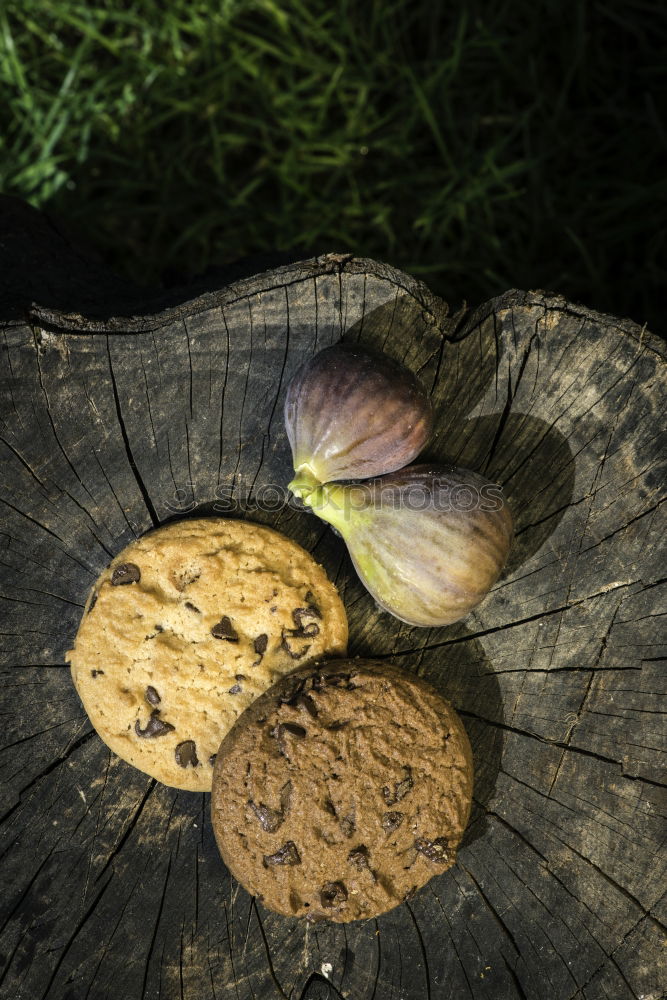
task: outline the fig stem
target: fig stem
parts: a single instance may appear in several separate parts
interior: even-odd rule
[[[308,465],[302,465],[296,470],[296,475],[288,485],[288,489],[295,495],[305,502],[312,492],[318,488],[321,484]]]
[[[342,534],[342,529],[346,521],[347,506],[345,500],[345,488],[339,483],[329,483],[321,484],[310,492],[308,496],[303,499],[304,504],[309,507],[318,517],[337,528]]]

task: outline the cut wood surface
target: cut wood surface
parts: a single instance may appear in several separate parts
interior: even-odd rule
[[[2,743],[2,996],[18,1000],[221,1000],[338,1000],[478,1000],[660,1000],[665,991],[665,830],[667,766],[664,606],[664,352],[660,342],[631,322],[603,316],[547,293],[511,291],[480,307],[452,313],[419,282],[381,263],[333,254],[265,271],[192,297],[187,292],[149,298],[106,277],[40,216],[5,201],[0,250],[6,285],[0,294],[2,359]],[[430,679],[459,709],[474,747],[476,784],[473,816],[455,867],[432,880],[414,899],[377,920],[347,925],[309,924],[270,913],[231,880],[215,849],[207,796],[166,788],[113,756],[89,725],[65,663],[90,586],[109,560],[134,537],[173,518],[219,513],[275,526],[310,550],[337,583],[350,618],[350,653],[385,657]],[[281,411],[286,385],[302,361],[342,338],[383,349],[418,373],[434,402],[437,430],[425,457],[468,466],[502,483],[515,517],[517,539],[509,565],[488,599],[461,624],[439,629],[412,628],[379,611],[357,580],[342,541],[313,515],[280,498],[292,471]]]

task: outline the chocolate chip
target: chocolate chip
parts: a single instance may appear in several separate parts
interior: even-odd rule
[[[211,628],[211,634],[216,638],[238,643],[239,639],[238,634],[232,625],[229,616],[223,616],[219,622]]]
[[[298,739],[305,738],[307,734],[307,730],[303,727],[297,724],[286,722],[281,724],[284,730]]]
[[[313,613],[316,617],[321,618],[320,610],[317,604],[314,596],[310,590],[306,594],[305,599],[308,605],[309,610]]]
[[[246,676],[240,673],[235,675],[235,680],[239,682],[245,681],[246,677]]]
[[[279,696],[278,701],[281,704],[295,705],[298,697],[303,692],[305,685],[305,679],[302,678],[294,683],[293,684],[290,689],[283,694]]]
[[[321,617],[317,611],[309,607],[301,607],[293,610],[292,616],[295,627],[295,633],[304,636],[314,636],[319,634],[320,628],[312,619]],[[308,620],[308,624],[305,624],[304,619]]]
[[[368,848],[363,844],[352,849],[348,855],[348,862],[352,864],[360,871],[366,870],[369,871],[375,881],[375,876],[370,867],[370,860]]]
[[[318,710],[314,700],[309,694],[304,691],[306,681],[302,678],[289,692],[279,698],[280,703],[305,709],[311,717],[316,718],[318,715]]]
[[[388,786],[382,787],[382,794],[387,805],[392,805],[404,798],[412,788],[414,783],[412,777],[412,769],[408,766],[403,766],[404,776],[400,781],[394,784],[394,790],[393,794]]]
[[[299,630],[285,629],[284,627],[281,631],[281,639],[280,648],[284,650],[293,660],[298,660],[303,658],[308,652],[310,648],[310,644],[306,645],[301,648],[297,648],[296,645],[290,645],[290,640],[294,641],[294,638],[304,638]]]
[[[297,628],[300,626],[303,618],[317,618],[322,619],[322,615],[320,613],[320,609],[311,600],[306,608],[295,608],[292,613],[292,617]],[[308,600],[307,595],[305,600]]]
[[[280,723],[268,730],[269,736],[275,739],[277,743],[279,751],[283,756],[287,756],[287,744],[285,738],[287,734],[299,739],[303,738],[307,735],[307,731],[302,727],[296,724],[288,723]]]
[[[329,731],[338,731],[348,725],[350,720],[337,720],[324,727]]]
[[[149,685],[146,689],[145,696],[146,701],[151,705],[156,706],[160,703],[161,699],[160,695],[157,691],[153,686]]]
[[[185,602],[185,607],[194,612],[198,614],[201,614],[200,609],[195,606],[192,602],[188,601]]]
[[[319,610],[314,606],[295,608],[292,613],[295,629],[282,629],[281,636],[281,646],[295,661],[304,657],[309,649],[309,645],[298,649],[293,640],[316,637],[321,630],[315,621],[309,621],[306,625],[303,619],[311,619],[315,617],[320,617]]]
[[[294,866],[301,864],[301,859],[297,848],[293,841],[288,841],[272,855],[264,856],[263,861],[265,867],[280,865]]]
[[[343,883],[338,880],[333,882],[326,882],[322,887],[320,893],[321,904],[323,908],[332,908],[343,904],[347,901],[348,895],[347,889]]]
[[[94,593],[91,599],[88,609],[88,614],[92,611],[94,607],[97,602],[98,594]]]
[[[143,738],[153,738],[165,735],[169,732],[176,730],[172,724],[165,722],[159,718],[160,713],[160,709],[154,709],[146,726],[142,731],[139,720],[135,720],[135,731],[137,735]]]
[[[104,675],[104,670],[94,669],[92,670],[91,671],[91,676],[94,678],[98,676],[99,675]]]
[[[345,673],[334,673],[330,674],[317,674],[313,676],[313,686],[316,691],[323,687],[333,687],[346,690],[354,690],[357,686],[352,681],[352,675]]]
[[[405,815],[401,812],[394,811],[385,813],[382,819],[382,827],[387,832],[392,832],[400,827]]]
[[[304,626],[299,630],[299,635],[306,637],[314,637],[318,635],[320,631],[319,626],[314,622]]]
[[[129,584],[140,581],[141,573],[139,567],[133,563],[125,563],[117,566],[112,573],[111,584],[114,586]]]
[[[368,848],[364,845],[359,845],[358,847],[351,849],[348,855],[348,861],[355,865],[356,867],[361,868],[367,867],[368,863]]]
[[[197,757],[195,740],[186,740],[175,746],[175,755],[176,761],[181,767],[185,768],[189,766],[195,767],[199,765],[199,761]]]
[[[261,827],[264,832],[273,833],[277,831],[284,821],[284,816],[282,810],[275,810],[261,803],[257,805],[249,799],[248,804],[254,813],[259,822]]]
[[[288,780],[282,788],[280,794],[281,813],[286,816],[290,809],[292,789],[292,783]]]
[[[402,800],[412,788],[414,783],[412,778],[411,769],[408,767],[405,768],[406,773],[406,777],[396,784],[395,789],[395,800],[398,801]]]
[[[334,817],[337,817],[337,812],[334,804],[330,798],[327,798],[323,804],[324,809],[331,815]]]
[[[267,648],[268,642],[268,634],[260,634],[254,641],[253,646],[255,653],[261,656],[265,653]]]
[[[450,849],[448,840],[444,836],[433,840],[426,838],[417,838],[414,842],[414,846],[418,852],[422,854],[429,860],[438,863],[446,863],[452,860],[454,855]]]
[[[145,637],[145,641],[155,638],[157,634],[166,631],[162,625],[154,624],[154,632],[146,635]]]
[[[213,766],[215,764],[216,756],[217,758],[217,753],[213,753],[215,754],[210,755],[208,759],[208,761],[209,765]]]
[[[355,818],[353,812],[340,819],[340,828],[344,836],[349,839],[354,833],[356,829]]]
[[[229,694],[234,695],[241,693],[243,689],[241,683],[235,683],[228,691]]]
[[[306,693],[301,693],[296,700],[297,707],[305,709],[311,717],[316,718],[318,715],[318,709],[312,697]]]

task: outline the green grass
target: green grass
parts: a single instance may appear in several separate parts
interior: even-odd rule
[[[477,4],[414,0],[309,0],[97,0],[6,0],[0,9],[0,188],[61,214],[102,250],[114,268],[142,283],[175,282],[246,255],[293,248],[350,250],[392,263],[420,277],[454,306],[464,299],[473,303],[511,287],[547,287],[592,306],[662,327],[667,229],[667,127],[660,111],[666,100],[667,30],[663,0],[618,0],[614,2],[507,0]]]

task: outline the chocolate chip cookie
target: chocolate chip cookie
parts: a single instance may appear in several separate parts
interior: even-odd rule
[[[472,755],[464,727],[451,705],[423,680],[386,662],[339,658],[304,668],[282,678],[243,713],[222,742],[213,775],[212,822],[221,855],[234,877],[269,908],[285,915],[344,922],[377,916],[408,899],[429,880],[452,865],[469,816],[472,788]]]
[[[295,542],[262,525],[222,518],[182,520],[151,532],[129,545],[99,577],[89,598],[70,658],[74,684],[99,735],[120,757],[169,786],[198,791],[210,790],[214,758],[223,736],[247,705],[285,673],[324,654],[344,654],[347,641],[347,619],[341,600],[322,568]]]

